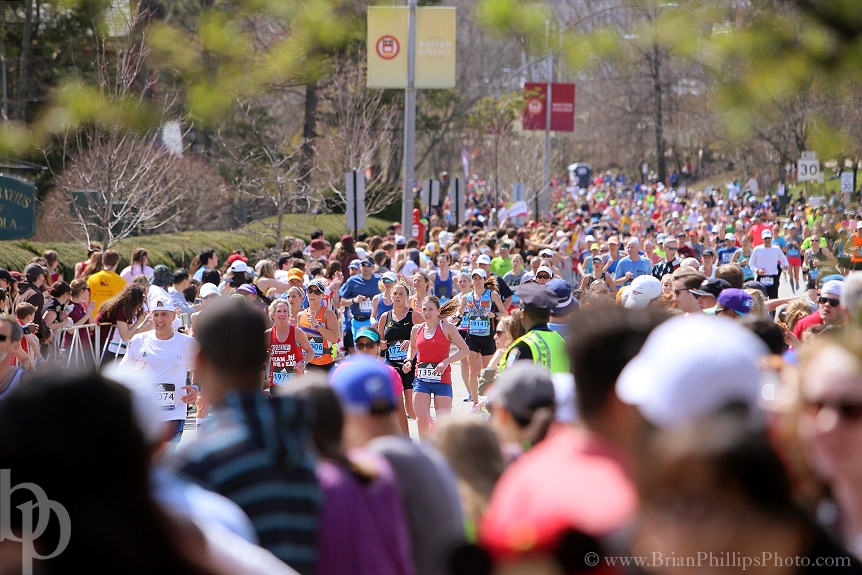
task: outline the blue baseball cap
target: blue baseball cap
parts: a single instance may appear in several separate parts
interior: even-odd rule
[[[346,412],[364,414],[381,414],[390,413],[395,409],[396,403],[391,374],[396,373],[377,358],[357,356],[341,363],[330,375],[330,384],[338,396]]]
[[[564,315],[579,307],[579,301],[573,297],[572,285],[560,278],[555,278],[548,282],[545,287],[551,290],[558,297],[558,306],[551,310],[552,315]]]

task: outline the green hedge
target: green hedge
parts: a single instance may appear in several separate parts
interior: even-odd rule
[[[210,247],[216,249],[222,262],[234,250],[241,249],[250,256],[275,247],[272,237],[266,234],[260,224],[252,224],[239,230],[218,232],[198,231],[126,238],[113,247],[121,254],[120,270],[128,264],[133,250],[139,247],[147,249],[151,266],[165,264],[174,269],[184,264],[188,266],[193,258],[203,249]],[[33,257],[40,256],[48,249],[56,249],[60,258],[60,272],[67,281],[74,277],[74,265],[85,258],[86,252],[78,243],[38,243],[23,240],[0,242],[0,267],[22,271]],[[344,233],[346,217],[342,214],[329,214],[316,216],[301,214],[291,214],[286,217],[282,235],[298,237],[308,241],[312,230],[319,228],[323,230],[326,238],[334,245]],[[367,217],[367,232],[372,235],[382,235],[390,221]]]

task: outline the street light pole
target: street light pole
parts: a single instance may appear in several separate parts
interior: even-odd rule
[[[546,91],[545,114],[544,155],[542,188],[537,192],[536,201],[536,221],[540,221],[540,194],[547,194],[550,199],[551,189],[550,166],[551,143],[552,92],[553,74],[553,65],[554,55],[552,50],[549,50],[547,61],[547,78]]]
[[[413,205],[414,201],[413,184],[415,177],[415,135],[416,113],[415,62],[416,12],[417,0],[408,0],[409,13],[408,20],[408,48],[407,57],[408,79],[405,95],[404,130],[404,176],[402,194],[402,232],[406,238],[413,237]]]

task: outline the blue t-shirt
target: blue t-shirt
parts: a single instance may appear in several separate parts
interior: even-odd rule
[[[359,303],[353,303],[350,307],[351,313],[355,316],[371,316],[371,300],[373,296],[380,293],[379,284],[381,276],[377,274],[373,274],[371,278],[367,280],[363,279],[362,274],[349,277],[339,290],[339,297],[352,299],[359,295],[363,295],[367,298],[367,302]]]
[[[646,258],[641,258],[637,261],[633,261],[627,256],[619,260],[615,272],[615,280],[624,277],[628,271],[632,273],[632,279],[636,278],[642,275],[651,275],[652,266]],[[632,282],[630,280],[623,285],[628,285]]]
[[[719,265],[731,263],[732,257],[738,248],[734,247],[729,248],[725,247],[718,250],[717,254]]]

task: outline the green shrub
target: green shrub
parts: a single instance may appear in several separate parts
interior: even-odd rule
[[[198,231],[127,238],[117,243],[114,247],[121,255],[120,269],[128,265],[133,251],[140,246],[147,249],[151,267],[162,263],[173,269],[183,266],[188,267],[193,259],[202,249],[210,247],[216,250],[222,263],[233,250],[241,249],[252,259],[255,254],[275,247],[271,234],[260,224],[252,224],[239,230],[218,232]],[[0,242],[0,268],[23,271],[29,261],[49,249],[57,250],[60,260],[59,271],[67,282],[74,278],[74,267],[76,263],[85,259],[86,251],[79,243],[34,243],[27,240]],[[317,228],[322,229],[327,240],[334,244],[339,241],[345,230],[345,216],[341,214],[312,215],[304,214],[291,214],[284,217],[283,235],[297,237],[309,241],[311,231]],[[389,221],[372,218],[367,218],[367,231],[369,235],[383,235]]]

